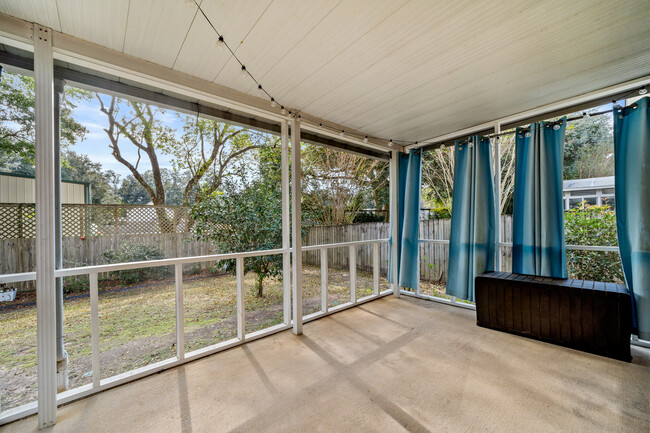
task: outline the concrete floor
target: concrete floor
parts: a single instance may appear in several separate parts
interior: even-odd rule
[[[475,326],[475,312],[411,298],[384,298],[305,325],[302,337],[286,331],[61,407],[58,424],[47,432],[259,432],[263,431],[378,432],[426,431],[447,432],[650,432],[650,351],[633,347],[634,362],[624,363]],[[3,432],[36,431],[35,416],[4,427]]]

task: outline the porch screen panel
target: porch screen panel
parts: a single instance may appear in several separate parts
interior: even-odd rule
[[[563,278],[567,278],[567,271],[564,236],[564,228],[562,194],[562,175],[563,153],[566,124],[566,117],[556,122],[539,122],[531,124],[529,128],[517,128],[516,133],[515,180],[514,193],[512,266],[515,273]]]
[[[620,109],[614,107],[614,139],[615,173],[616,213],[619,248],[626,283],[632,297],[633,319],[632,326],[639,337],[650,341],[650,111],[648,107],[649,98],[645,97],[628,107]]]
[[[494,269],[495,235],[495,204],[490,140],[476,135],[465,141],[457,141],[455,145],[455,161],[449,254],[449,267],[446,294],[474,302],[474,280],[477,275]]]

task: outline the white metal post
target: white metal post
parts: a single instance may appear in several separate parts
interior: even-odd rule
[[[495,271],[502,271],[501,260],[501,191],[501,139],[498,135],[501,131],[501,125],[497,122],[494,127],[494,131],[497,136],[495,137],[494,156],[494,172],[495,180],[494,178],[496,208],[495,235],[496,242],[494,267]]]
[[[98,272],[92,272],[89,274],[90,286],[90,304],[91,326],[91,359],[92,371],[93,387],[96,388],[100,386],[101,375],[100,358],[99,329],[98,295]]]
[[[56,372],[56,312],[55,279],[54,275],[56,255],[55,234],[55,184],[54,79],[51,29],[35,24],[33,30],[34,53],[35,101],[34,113],[35,117],[35,165],[36,253],[37,323],[38,398],[38,424],[41,429],[53,425],[56,421],[57,414],[56,395],[57,391]]]
[[[289,250],[291,246],[291,226],[290,203],[289,152],[288,127],[288,123],[286,120],[281,123],[281,181],[282,203],[282,249]],[[288,326],[291,322],[291,257],[289,252],[283,253],[283,299],[284,323]]]
[[[236,257],[236,271],[237,293],[237,336],[239,340],[244,341],[245,337],[245,314],[244,291],[243,285],[244,279],[244,257]]]
[[[326,314],[328,310],[328,252],[327,248],[321,248],[320,252],[321,276],[321,311]]]
[[[355,304],[357,300],[356,291],[356,267],[357,269],[356,262],[356,245],[349,245],[349,261],[350,283],[350,301]]]
[[[392,256],[392,270],[393,280],[392,284],[394,296],[400,298],[400,292],[398,270],[398,247],[397,243],[398,235],[398,227],[399,221],[398,212],[399,198],[398,194],[399,182],[399,156],[398,151],[394,150],[391,152],[390,171],[390,216],[391,226],[392,248],[390,252]]]
[[[176,301],[176,334],[177,356],[178,360],[183,360],[185,356],[184,339],[184,304],[183,279],[182,264],[178,263],[175,266],[175,279]]]
[[[380,242],[374,242],[373,245],[373,292],[375,296],[379,296],[380,265]]]
[[[301,156],[300,121],[298,117],[292,118],[291,133],[291,143],[292,167],[291,171],[292,187],[292,242],[293,264],[293,332],[297,335],[302,334],[302,270],[302,241],[301,218]]]

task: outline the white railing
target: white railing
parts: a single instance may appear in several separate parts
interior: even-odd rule
[[[88,276],[90,302],[92,383],[57,394],[57,404],[63,404],[143,377],[265,336],[291,328],[292,323],[290,303],[291,295],[288,291],[290,286],[284,285],[283,299],[285,315],[283,323],[246,334],[245,329],[244,258],[274,255],[290,255],[293,249],[275,249],[271,250],[187,257],[71,268],[55,270],[55,277]],[[176,356],[171,358],[114,376],[101,379],[99,293],[99,274],[127,270],[157,267],[174,266],[176,330]],[[186,353],[184,340],[183,267],[182,265],[236,259],[236,273],[237,337],[226,341]],[[379,247],[381,242],[388,242],[387,238],[378,240],[358,241],[322,245],[304,246],[301,251],[321,250],[321,311],[303,317],[301,321],[306,322],[391,294],[392,290],[380,291],[380,262]],[[327,249],[348,247],[350,251],[350,301],[333,307],[328,307],[328,280]],[[364,245],[373,245],[373,294],[358,300],[356,294],[356,248]],[[0,413],[0,425],[36,413],[38,406],[33,402]],[[0,275],[0,283],[10,283],[36,280],[36,272],[25,273]]]
[[[375,240],[367,240],[317,245],[304,246],[301,251],[320,251],[321,283],[321,308],[318,312],[304,316],[303,321],[307,322],[324,316],[392,293],[391,288],[380,292],[380,245],[382,242],[387,243],[389,239],[379,239]],[[333,307],[329,307],[328,296],[328,249],[349,247],[350,301]],[[356,260],[357,254],[357,248],[365,245],[372,245],[373,251],[373,260],[372,264],[373,272],[373,292],[371,295],[358,299],[356,294],[357,268]]]
[[[448,299],[422,294],[420,292],[420,288],[416,287],[415,292],[400,289],[400,293],[409,296],[413,296],[437,302],[451,305],[463,308],[474,310],[476,309],[474,305],[461,300],[459,301],[453,296]],[[612,252],[617,252],[619,251],[617,246],[601,246],[579,245],[565,245],[567,250],[589,251]],[[447,239],[419,239],[419,244],[429,244],[449,245],[450,241]],[[512,242],[497,242],[497,248],[500,254],[502,247],[512,247]]]

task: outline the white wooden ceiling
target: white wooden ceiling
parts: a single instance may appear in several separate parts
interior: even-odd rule
[[[378,137],[412,141],[423,140],[650,74],[650,0],[505,0],[501,1],[439,0],[252,0],[224,1],[201,0],[201,6],[249,70],[280,103]],[[184,0],[0,0],[0,12],[50,27],[64,33],[253,95],[258,91],[226,50],[216,48],[216,36],[202,15]]]

